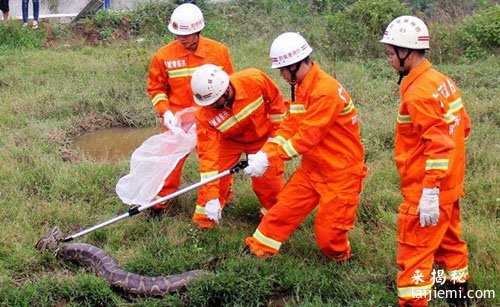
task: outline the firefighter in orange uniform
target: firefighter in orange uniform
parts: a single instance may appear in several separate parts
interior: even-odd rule
[[[249,155],[249,165],[244,171],[251,176],[259,176],[265,171],[269,160],[278,158],[286,161],[301,154],[302,160],[300,165],[278,196],[278,201],[264,217],[253,235],[244,241],[254,255],[265,258],[276,254],[284,242],[313,209],[318,208],[315,224],[316,240],[321,250],[328,258],[338,261],[348,260],[351,256],[351,248],[348,238],[348,231],[353,228],[363,180],[366,174],[364,159],[364,149],[361,142],[357,111],[348,93],[340,83],[321,69],[318,64],[310,59],[312,49],[304,38],[297,33],[287,32],[277,37],[271,46],[270,53],[273,68],[279,68],[282,76],[292,87],[292,91],[296,96],[296,102],[293,93],[289,117],[282,124],[275,137],[269,140],[260,151],[253,155]],[[294,92],[295,83],[297,87]]]
[[[195,105],[192,96],[190,85],[191,76],[197,67],[207,63],[211,63],[220,66],[229,74],[233,73],[233,68],[228,48],[221,43],[201,36],[200,32],[204,27],[204,19],[201,11],[196,5],[189,3],[178,6],[172,13],[168,27],[169,31],[175,35],[176,39],[158,50],[154,56],[150,65],[147,86],[147,91],[162,125],[173,131],[178,124],[174,115],[178,111]],[[179,162],[174,170],[165,181],[163,188],[158,195],[165,196],[177,190],[180,184],[181,172],[187,156]],[[154,208],[159,211],[167,205],[159,204]]]
[[[202,179],[215,175],[235,165],[238,161],[242,153],[256,153],[270,137],[274,136],[277,129],[287,113],[287,108],[283,100],[283,95],[273,81],[264,72],[251,68],[235,73],[229,77],[227,73],[215,65],[207,64],[196,70],[192,77],[191,84],[195,102],[202,107],[196,114],[197,134],[197,142]],[[201,228],[212,228],[220,221],[222,209],[228,200],[231,182],[231,177],[226,177],[201,187],[198,196],[198,201],[193,218],[194,222]],[[271,163],[262,177],[252,178],[252,186],[262,205],[261,211],[262,215],[276,203],[276,197],[283,187],[284,183],[283,175],[284,171],[283,161],[277,159]]]
[[[399,267],[397,284],[400,306],[427,306],[429,297],[436,275],[432,264],[437,264],[446,271],[447,288],[461,292],[463,296],[459,298],[449,298],[449,303],[454,306],[465,306],[467,302],[468,259],[466,243],[461,239],[461,232],[459,199],[464,195],[463,186],[465,163],[465,142],[470,132],[470,119],[463,105],[460,92],[452,80],[433,68],[431,64],[425,57],[425,50],[429,48],[429,32],[424,22],[417,17],[409,16],[401,16],[392,21],[385,32],[381,42],[385,44],[386,52],[390,65],[400,72],[400,104],[396,128],[395,159],[401,179],[401,191],[405,201],[400,205],[398,214],[397,263]]]

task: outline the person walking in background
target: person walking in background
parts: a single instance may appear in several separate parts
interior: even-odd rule
[[[9,0],[0,0],[0,10],[2,11],[3,15],[3,21],[4,21],[8,20],[9,14]]]
[[[404,198],[398,212],[397,255],[397,262],[399,269],[397,276],[397,288],[400,306],[427,306],[436,277],[433,265],[437,264],[444,269],[447,290],[454,291],[454,296],[447,299],[451,306],[467,306],[468,254],[466,242],[461,239],[461,224],[459,200],[464,194],[463,186],[465,169],[465,142],[471,130],[469,117],[462,102],[460,90],[450,78],[433,68],[425,56],[425,52],[429,47],[430,38],[428,28],[422,20],[413,16],[400,16],[392,21],[387,28],[381,41],[385,46],[388,62],[400,74],[400,104],[397,118],[395,148],[395,160],[401,179],[401,192]]]
[[[169,31],[175,36],[175,40],[160,48],[153,57],[150,65],[147,86],[147,91],[162,126],[174,131],[178,124],[174,115],[178,111],[195,106],[190,86],[191,76],[198,67],[208,63],[220,66],[229,75],[233,73],[233,67],[228,48],[221,43],[199,35],[205,25],[203,15],[200,9],[194,4],[187,3],[179,6],[172,13],[168,27]],[[182,169],[187,157],[186,155],[167,178],[158,196],[165,196],[176,191],[180,184]],[[158,215],[169,205],[165,204],[158,204],[150,212]]]
[[[300,165],[279,194],[276,203],[266,214],[252,236],[246,239],[246,244],[254,255],[264,258],[277,254],[281,246],[312,211],[318,207],[315,222],[316,240],[323,254],[334,261],[348,261],[352,254],[348,234],[354,225],[363,179],[366,175],[366,169],[364,161],[364,148],[361,140],[358,113],[346,89],[336,80],[321,69],[318,63],[309,58],[313,50],[300,34],[288,32],[277,37],[272,44],[270,54],[272,64],[271,68],[279,69],[281,75],[292,87],[292,100],[288,117],[281,124],[279,128],[258,153],[247,156],[249,165],[244,172],[253,177],[262,176],[272,159],[289,160],[298,156],[302,157]]]
[[[39,10],[40,4],[39,0],[32,0],[33,6],[33,21],[32,25],[33,29],[37,29],[38,27],[39,21],[38,23],[39,15]],[[28,12],[29,4],[29,0],[22,0],[22,10],[23,26],[28,26],[28,16],[29,18]]]

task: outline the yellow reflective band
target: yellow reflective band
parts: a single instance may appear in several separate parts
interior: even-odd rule
[[[233,116],[229,118],[217,128],[219,131],[224,132],[231,128],[233,126],[238,123],[237,119]]]
[[[262,207],[260,209],[260,214],[261,212],[262,216],[265,216],[267,214],[268,210],[266,208]]]
[[[282,146],[287,155],[291,158],[292,158],[299,155],[295,148],[293,146],[291,140],[288,140],[284,146]]]
[[[253,236],[256,240],[263,244],[276,250],[279,250],[281,245],[281,243],[280,242],[265,236],[257,229],[254,233]]]
[[[397,119],[397,123],[403,124],[407,124],[412,122],[411,120],[411,116],[409,115],[398,114]]]
[[[200,173],[200,179],[203,180],[207,179],[216,175],[218,175],[219,172],[217,171],[211,171],[207,172],[204,172]]]
[[[425,170],[437,169],[442,170],[447,170],[448,168],[449,163],[449,159],[432,159],[434,160],[428,159],[426,162]]]
[[[305,113],[306,112],[305,108],[303,104],[291,104],[289,110],[290,108],[290,113],[293,114]]]
[[[448,113],[444,115],[444,119],[447,124],[450,124],[454,122],[456,117],[452,114]]]
[[[283,121],[286,117],[287,113],[285,112],[286,113],[278,114],[272,114],[270,115],[271,121],[272,122],[279,122]]]
[[[299,155],[298,153],[292,144],[291,140],[287,140],[285,139],[281,136],[277,136],[269,139],[269,142],[275,143],[281,146],[282,148],[289,157],[292,158]]]
[[[449,124],[455,121],[455,117],[453,114],[457,112],[463,108],[463,106],[461,98],[459,98],[449,104],[449,108],[447,113],[444,115],[444,119],[447,124]]]
[[[196,204],[195,210],[195,214],[198,214],[205,215],[205,208],[201,206],[197,205]]]
[[[418,286],[408,287],[404,287],[398,288],[398,297],[403,298],[425,298],[431,292],[429,292],[432,288],[432,284],[428,284],[430,285]]]
[[[229,118],[217,128],[219,131],[224,132],[226,131],[239,122],[243,120],[247,117],[254,111],[258,108],[263,104],[263,98],[261,95],[259,98],[245,107],[238,113]]]
[[[464,268],[455,270],[447,271],[447,277],[452,281],[461,283],[465,282],[468,276],[468,268],[467,266]]]
[[[190,77],[198,67],[195,67],[191,68],[186,68],[173,70],[169,70],[168,73],[169,78]]]
[[[463,99],[459,98],[449,104],[449,108],[447,113],[455,113],[461,109],[463,108],[462,100]]]
[[[350,100],[347,106],[342,110],[340,114],[341,116],[346,115],[353,111],[355,109],[354,104],[352,101],[353,100]]]
[[[160,93],[156,95],[155,95],[153,99],[152,98],[152,102],[153,106],[157,104],[159,102],[163,100],[167,100],[168,98],[168,96],[164,93]]]
[[[269,142],[275,143],[281,146],[284,146],[285,145],[287,141],[281,136],[277,136],[272,138],[271,139],[270,137]]]

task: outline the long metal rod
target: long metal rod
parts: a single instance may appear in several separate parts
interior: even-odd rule
[[[248,165],[247,161],[240,161],[237,165],[217,175],[204,179],[199,182],[184,188],[168,195],[158,199],[146,205],[133,207],[128,210],[128,212],[122,214],[108,220],[69,236],[64,239],[63,242],[71,241],[86,234],[109,225],[137,214],[158,204],[166,201],[185,193],[195,189],[208,183],[238,172],[243,169]]]

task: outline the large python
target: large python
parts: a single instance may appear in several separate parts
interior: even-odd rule
[[[54,227],[48,234],[40,239],[36,244],[36,248],[41,251],[48,250],[53,251],[58,258],[64,260],[77,262],[90,268],[95,272],[97,276],[104,278],[111,286],[118,288],[128,293],[145,296],[163,296],[169,293],[174,292],[187,286],[191,281],[207,275],[208,271],[198,270],[194,270],[175,275],[152,277],[139,275],[122,270],[115,259],[108,255],[101,249],[89,244],[81,243],[60,243],[63,239],[62,233],[58,227]]]

